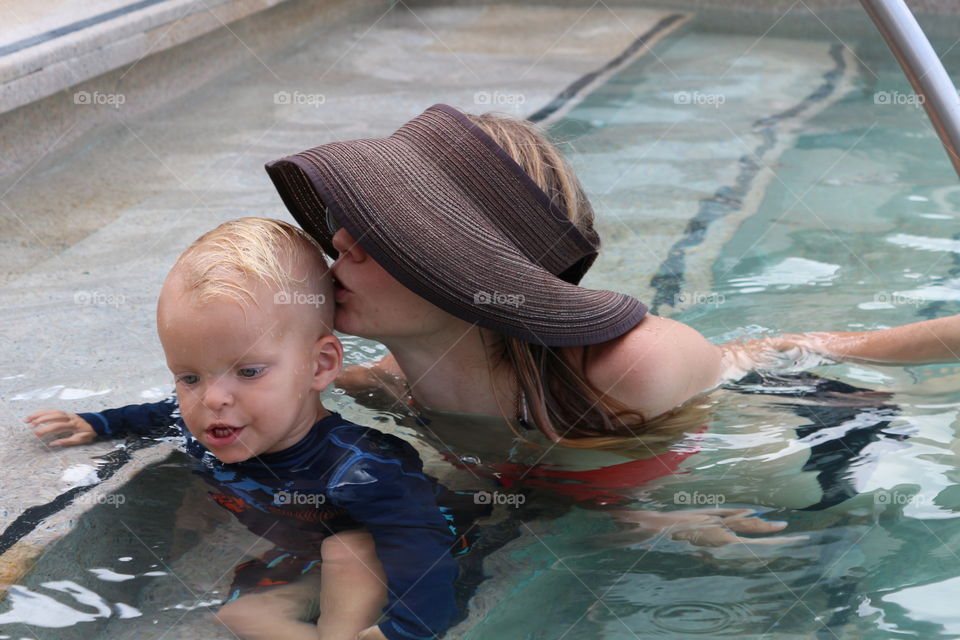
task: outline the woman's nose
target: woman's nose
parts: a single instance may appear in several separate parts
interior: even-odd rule
[[[334,247],[341,255],[341,257],[348,257],[354,261],[360,262],[366,258],[366,254],[356,241],[345,228],[340,228],[332,237],[331,241]]]

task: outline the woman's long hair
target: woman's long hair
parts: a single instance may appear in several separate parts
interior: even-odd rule
[[[579,349],[544,346],[497,334],[493,344],[484,343],[492,354],[492,366],[508,366],[515,372],[518,385],[525,397],[531,421],[551,441],[568,447],[585,448],[622,448],[634,445],[646,447],[652,442],[676,438],[678,427],[690,426],[690,420],[657,420],[655,425],[647,423],[640,412],[606,395],[588,380],[585,370],[590,347]],[[510,116],[487,113],[467,116],[498,143],[586,236],[595,239],[594,212],[578,179],[561,152],[534,123]]]

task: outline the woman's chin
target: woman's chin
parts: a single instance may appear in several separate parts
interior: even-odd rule
[[[334,329],[339,332],[344,333],[351,333],[346,325],[350,324],[346,322],[344,317],[346,312],[342,309],[340,305],[337,305],[334,318]]]
[[[338,304],[336,308],[334,319],[334,329],[341,333],[360,336],[360,331],[362,331],[362,326],[356,320],[353,313],[342,305]]]

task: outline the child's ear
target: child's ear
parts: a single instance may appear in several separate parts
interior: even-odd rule
[[[337,337],[331,334],[327,334],[318,338],[313,348],[314,380],[311,389],[318,391],[322,391],[332,384],[341,370],[343,361],[343,346]]]

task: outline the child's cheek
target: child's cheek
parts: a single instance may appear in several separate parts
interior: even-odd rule
[[[181,416],[188,429],[193,436],[199,438],[200,432],[203,430],[199,427],[200,423],[198,419],[198,406],[194,403],[188,403],[181,406]]]

